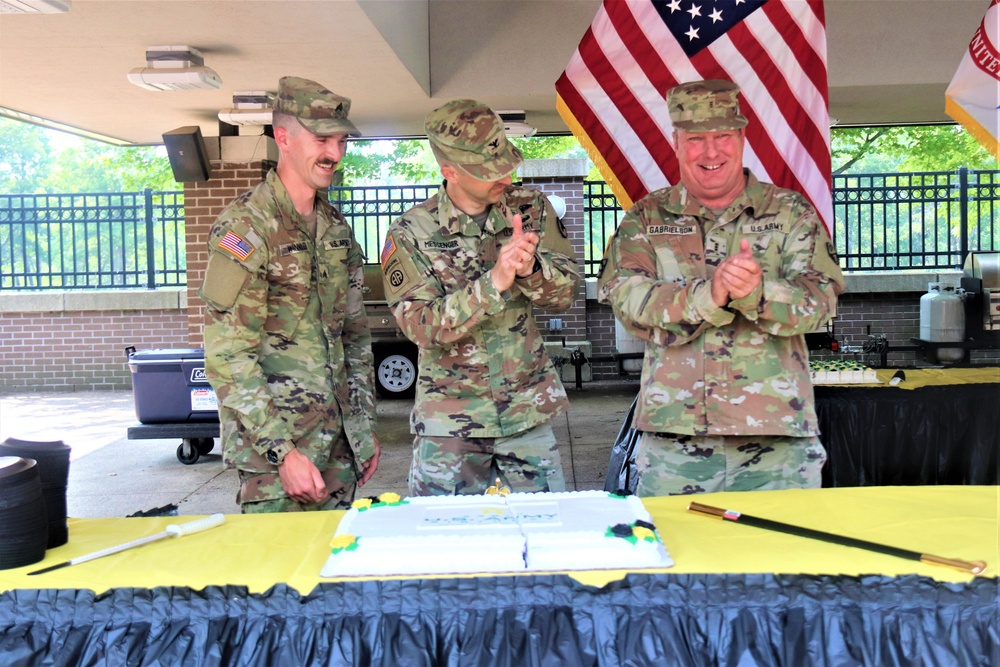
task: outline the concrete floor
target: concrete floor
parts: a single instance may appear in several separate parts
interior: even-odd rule
[[[120,517],[173,504],[181,515],[240,512],[235,500],[237,481],[235,471],[224,468],[219,447],[189,466],[178,462],[176,452],[181,439],[127,440],[127,429],[136,422],[131,390],[108,392],[69,392],[26,394],[0,394],[0,441],[9,437],[36,441],[61,440],[72,448],[67,498],[67,516],[81,518]],[[637,389],[637,381],[585,383],[582,389],[568,388],[571,411],[554,422],[568,488],[578,490],[603,488],[611,446]],[[412,440],[407,422],[413,401],[381,401],[378,406],[378,433],[383,450],[379,467],[373,479],[359,493],[368,496],[391,490],[405,495]]]

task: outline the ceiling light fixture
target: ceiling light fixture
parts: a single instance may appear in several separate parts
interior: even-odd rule
[[[504,129],[507,136],[512,137],[523,137],[525,138],[533,136],[537,130],[526,122],[526,113],[522,110],[504,110],[496,112],[500,117],[504,124]]]
[[[146,49],[147,67],[132,69],[127,76],[129,82],[145,89],[154,91],[177,90],[213,89],[221,88],[222,81],[216,72],[204,65],[204,60],[200,51],[190,46],[153,46]]]
[[[0,15],[11,14],[59,13],[64,13],[69,11],[71,3],[70,0],[0,0]]]
[[[266,91],[240,91],[233,94],[233,108],[219,111],[218,116],[220,121],[233,125],[270,125],[272,121],[272,107],[274,93]]]

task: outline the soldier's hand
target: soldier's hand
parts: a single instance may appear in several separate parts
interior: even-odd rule
[[[300,503],[325,501],[329,496],[325,483],[318,469],[309,458],[297,450],[293,449],[285,457],[283,461],[278,467],[280,480],[285,491],[292,499]]]
[[[512,239],[523,239],[530,243],[533,251],[537,246],[539,242],[539,235],[534,231],[523,231],[523,220],[520,214],[513,215],[512,222],[513,232]]]
[[[729,300],[743,298],[755,290],[762,280],[762,270],[759,264],[753,257],[748,240],[740,239],[740,252],[727,258],[718,267],[713,278],[713,298],[719,306],[724,306]],[[724,292],[727,296],[726,302],[720,303],[718,296]]]
[[[513,224],[514,232],[511,240],[518,239],[524,252],[530,253],[530,257],[525,257],[516,273],[517,276],[524,277],[528,277],[533,273],[536,259],[535,254],[539,241],[538,234],[532,231],[523,232],[522,219],[520,215],[513,216]]]
[[[374,474],[378,466],[381,451],[379,442],[377,436],[373,435],[375,450],[375,452],[373,456],[361,464],[363,474],[358,483],[359,488],[360,487],[364,486]]]
[[[521,223],[521,216],[517,214],[514,218],[514,231],[512,237],[500,250],[496,263],[489,273],[496,289],[502,292],[509,289],[517,275],[527,276],[531,274],[535,259],[534,255],[538,240],[538,236],[533,232],[524,232]]]

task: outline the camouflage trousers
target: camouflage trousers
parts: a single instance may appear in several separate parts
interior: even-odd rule
[[[342,429],[339,435],[332,444],[332,448],[326,468],[319,470],[329,492],[328,500],[318,503],[298,503],[287,496],[277,473],[239,470],[240,489],[236,497],[243,513],[262,513],[348,509],[354,500],[357,484],[354,455]]]
[[[555,436],[550,424],[543,424],[515,436],[496,438],[460,438],[456,437],[416,436],[409,476],[409,491],[412,496],[481,494],[499,478],[502,484],[515,492],[565,491],[565,482]]]
[[[821,486],[821,471],[826,459],[826,451],[817,437],[798,438],[785,436],[697,436],[643,432],[636,446],[636,460],[638,479],[636,494],[640,496],[673,495],[730,491],[774,490],[793,488],[817,488]]]

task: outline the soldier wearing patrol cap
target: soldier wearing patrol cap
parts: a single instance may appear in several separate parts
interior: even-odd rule
[[[574,250],[550,205],[540,191],[512,186],[511,174],[523,160],[520,151],[506,137],[501,119],[485,105],[472,100],[455,100],[428,114],[424,126],[445,181],[435,196],[408,211],[391,225],[381,257],[387,299],[401,329],[419,348],[417,393],[410,426],[415,436],[409,483],[411,495],[482,493],[498,479],[514,491],[563,491],[566,486],[550,419],[568,409],[567,395],[548,357],[532,313],[535,306],[558,312],[571,306],[579,279]]]
[[[646,340],[640,390],[633,426],[641,433],[636,449],[639,496],[820,486],[826,453],[819,439],[804,333],[823,325],[832,314],[845,283],[828,235],[814,208],[798,193],[759,181],[742,164],[746,119],[740,112],[738,86],[727,80],[685,82],[667,92],[681,183],[648,194],[628,211],[607,247],[599,281],[599,298],[610,305],[629,333]]]
[[[379,445],[374,433],[373,357],[361,291],[363,255],[345,219],[328,201],[325,193],[346,150],[347,136],[361,136],[348,117],[351,101],[310,80],[284,76],[273,104],[274,139],[279,152],[278,164],[257,187],[237,198],[215,221],[208,236],[209,262],[200,295],[208,305],[204,332],[207,375],[217,395],[225,462],[238,470],[241,484],[237,499],[244,513],[344,508],[352,503],[356,488],[370,478],[378,465]]]

